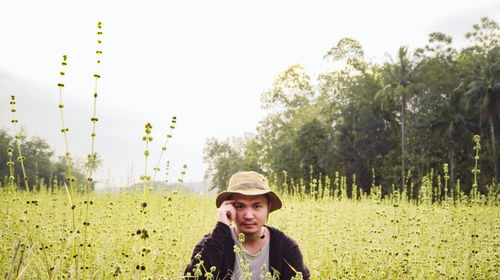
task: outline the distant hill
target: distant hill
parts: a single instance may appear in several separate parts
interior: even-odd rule
[[[209,186],[208,182],[203,181],[201,182],[183,182],[181,186],[185,188],[189,189],[195,192],[202,193],[209,193],[208,188],[209,190]],[[176,185],[178,184],[174,184],[172,185]]]
[[[153,185],[153,191],[157,191],[168,190],[168,191],[175,190],[186,192],[193,192],[206,194],[211,193],[215,194],[215,191],[208,191],[209,187],[208,182],[196,182],[170,183],[160,182],[156,181]],[[138,190],[142,190],[142,183],[136,183],[130,187],[120,189],[123,191]]]

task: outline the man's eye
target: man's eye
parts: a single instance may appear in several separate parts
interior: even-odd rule
[[[260,205],[255,205],[255,208],[262,208],[262,206]]]
[[[235,207],[236,209],[240,209],[244,207],[241,205],[236,205]]]

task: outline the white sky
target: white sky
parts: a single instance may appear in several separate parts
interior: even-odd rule
[[[178,123],[166,157],[171,162],[170,181],[177,180],[181,164],[189,165],[185,181],[201,181],[206,167],[202,162],[202,152],[207,138],[214,136],[221,139],[254,131],[259,121],[268,113],[260,108],[260,94],[271,87],[275,75],[296,63],[302,64],[312,76],[326,71],[331,66],[322,60],[323,55],[343,37],[351,37],[361,42],[368,56],[377,61],[385,61],[387,53],[391,55],[403,44],[414,48],[424,46],[429,32],[440,31],[453,36],[457,46],[464,46],[463,36],[483,15],[500,22],[500,2],[492,0],[458,1],[423,0],[419,1],[386,0],[372,1],[235,1],[122,1],[0,1],[0,127],[10,129],[9,95],[17,95],[17,118],[30,135],[36,135],[46,140],[59,156],[65,153],[58,109],[58,88],[61,55],[67,54],[69,58],[63,98],[69,133],[70,151],[76,156],[85,157],[90,148],[90,123],[93,81],[92,75],[95,71],[96,25],[99,20],[103,23],[101,76],[97,108],[99,120],[97,126],[96,149],[105,162],[99,174],[100,180],[111,177],[114,185],[124,184],[128,175],[133,175],[135,182],[143,171],[143,127],[146,122],[152,122],[154,140],[151,152],[150,166],[156,161],[172,115],[178,116]],[[134,174],[126,172],[133,162]]]

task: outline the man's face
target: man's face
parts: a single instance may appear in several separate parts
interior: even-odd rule
[[[268,206],[268,198],[264,195],[252,196],[248,196],[240,194],[233,194],[231,198],[235,200],[234,205],[236,211],[236,215],[235,222],[239,232],[252,235],[255,234],[260,234],[262,227],[265,223],[267,219],[269,209]]]

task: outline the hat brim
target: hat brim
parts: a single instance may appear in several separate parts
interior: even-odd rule
[[[270,207],[269,212],[272,212],[281,208],[282,207],[282,203],[279,197],[272,190],[252,189],[244,189],[232,191],[226,191],[219,193],[216,199],[216,205],[218,209],[224,201],[229,199],[232,194],[240,194],[250,196],[254,196],[267,194],[269,195],[270,203]]]

